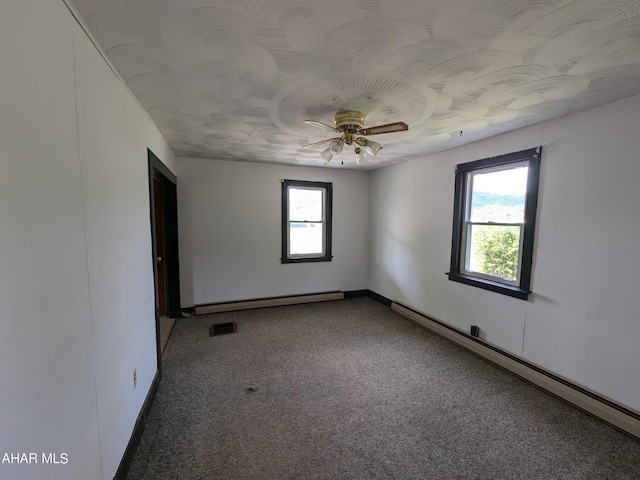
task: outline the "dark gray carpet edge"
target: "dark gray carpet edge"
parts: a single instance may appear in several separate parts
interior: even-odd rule
[[[338,301],[226,313],[178,320],[163,358],[163,377],[128,476],[129,480],[198,479],[640,479],[640,442],[546,393],[502,369],[412,323],[370,298],[352,298]],[[238,333],[209,337],[209,326],[222,322],[238,322]]]

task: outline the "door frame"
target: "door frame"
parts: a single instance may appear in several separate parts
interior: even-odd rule
[[[150,210],[151,230],[152,260],[154,280],[154,308],[156,324],[156,334],[158,370],[161,366],[161,358],[160,331],[158,309],[159,304],[158,293],[158,271],[156,261],[158,254],[156,248],[154,181],[154,177],[159,179],[163,185],[162,206],[164,217],[164,237],[165,259],[166,291],[167,315],[172,318],[182,318],[180,295],[178,231],[177,189],[177,178],[152,151],[148,149],[148,171]]]

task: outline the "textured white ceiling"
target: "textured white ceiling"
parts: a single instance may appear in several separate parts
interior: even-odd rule
[[[336,135],[302,123],[310,118],[330,125],[339,109],[356,109],[366,114],[365,127],[402,120],[410,125],[409,131],[371,136],[385,147],[362,168],[375,168],[434,153],[504,132],[640,93],[640,0],[130,0],[68,0],[178,156],[322,166],[321,147],[302,149],[304,145]],[[353,155],[345,149],[331,164],[355,167]]]

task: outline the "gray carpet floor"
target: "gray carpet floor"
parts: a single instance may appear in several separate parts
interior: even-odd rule
[[[509,373],[410,322],[368,297],[338,301],[227,313],[178,320],[163,357],[163,377],[129,473],[129,480],[201,479],[640,479],[640,442],[532,386]],[[223,322],[238,322],[238,333],[209,337],[209,326]]]

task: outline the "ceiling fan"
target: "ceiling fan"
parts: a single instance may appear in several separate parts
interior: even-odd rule
[[[365,128],[363,128],[365,117],[365,113],[349,110],[347,111],[339,111],[335,116],[335,126],[331,126],[314,120],[305,120],[303,123],[316,127],[331,131],[339,134],[339,136],[304,146],[303,148],[308,148],[330,142],[329,146],[321,152],[321,156],[327,163],[336,155],[342,152],[344,145],[350,146],[355,145],[354,151],[356,163],[361,164],[367,162],[367,156],[375,156],[379,150],[383,148],[381,144],[364,138],[364,136],[404,131],[408,130],[408,125],[403,122],[397,122]]]

